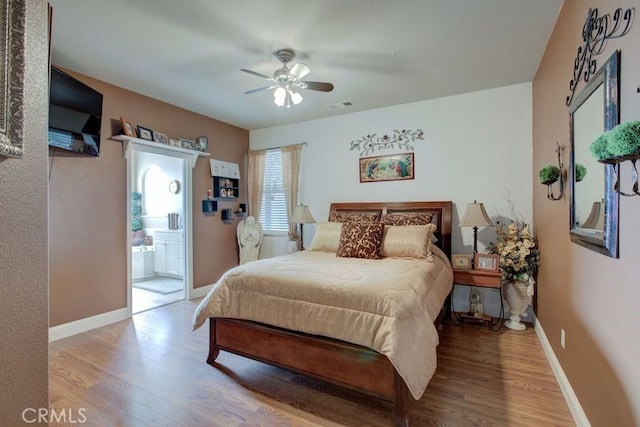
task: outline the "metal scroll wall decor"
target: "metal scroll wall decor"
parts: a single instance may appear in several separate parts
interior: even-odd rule
[[[379,151],[397,148],[401,150],[412,151],[414,150],[412,143],[419,140],[424,140],[424,133],[420,128],[414,131],[406,129],[395,130],[390,134],[379,135],[377,134],[369,134],[352,141],[350,145],[350,151],[359,150],[361,157],[374,153],[377,149]]]
[[[625,10],[618,8],[612,15],[606,14],[602,16],[598,16],[598,8],[589,9],[582,33],[583,45],[578,48],[577,55],[574,61],[574,69],[573,78],[568,85],[571,93],[566,99],[566,106],[571,104],[577,86],[581,78],[587,83],[590,77],[596,72],[597,68],[595,56],[599,55],[604,49],[607,40],[621,37],[626,35],[629,31],[633,22],[635,12],[635,8],[630,8]]]

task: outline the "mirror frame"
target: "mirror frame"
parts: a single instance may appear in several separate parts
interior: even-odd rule
[[[612,188],[618,177],[616,168],[610,164],[602,164],[605,169],[604,190],[604,205],[605,215],[603,236],[599,237],[587,232],[582,228],[576,225],[575,188],[575,152],[574,129],[574,113],[589,97],[595,90],[604,85],[603,111],[604,115],[604,131],[609,130],[618,125],[620,120],[619,108],[620,50],[616,51],[591,78],[588,83],[570,105],[570,157],[569,178],[570,200],[570,237],[572,242],[608,256],[615,258],[619,258],[618,246],[619,231],[618,227],[619,211],[619,194]]]

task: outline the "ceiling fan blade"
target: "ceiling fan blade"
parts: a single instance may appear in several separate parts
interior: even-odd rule
[[[272,89],[278,87],[278,85],[271,85],[273,86],[268,86],[262,87],[245,92],[245,94],[249,94],[261,91],[266,90]]]
[[[246,69],[241,69],[241,71],[254,75],[260,77],[267,79],[271,79],[271,77],[254,71]]]
[[[330,83],[326,82],[321,82],[305,81],[303,82],[299,82],[305,85],[306,85],[305,89],[312,90],[327,92],[331,92],[334,88],[334,85]]]
[[[299,62],[292,66],[289,72],[289,73],[293,75],[298,79],[300,79],[310,73],[311,69],[306,64],[302,63]]]

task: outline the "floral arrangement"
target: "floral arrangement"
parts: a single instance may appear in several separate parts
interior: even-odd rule
[[[608,162],[612,160],[630,158],[635,159],[640,156],[640,121],[627,121],[616,126],[612,129],[603,133],[591,144],[590,149],[593,156],[600,162]]]
[[[527,293],[532,296],[534,280],[533,278],[539,265],[540,255],[536,240],[528,225],[520,220],[516,220],[507,225],[499,222],[497,224],[497,238],[495,243],[491,242],[488,248],[491,253],[500,255],[500,265],[504,279],[508,281],[518,281],[527,284]]]

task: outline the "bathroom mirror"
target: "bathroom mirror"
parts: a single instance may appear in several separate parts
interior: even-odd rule
[[[569,178],[570,200],[570,237],[573,242],[611,257],[618,258],[618,214],[619,194],[612,188],[617,179],[616,169],[611,165],[597,162],[590,152],[590,144],[606,130],[610,130],[619,123],[619,73],[620,51],[616,51],[590,79],[580,94],[574,98],[570,106],[570,133],[571,137]],[[585,166],[586,174],[583,180],[576,182],[576,163]]]

